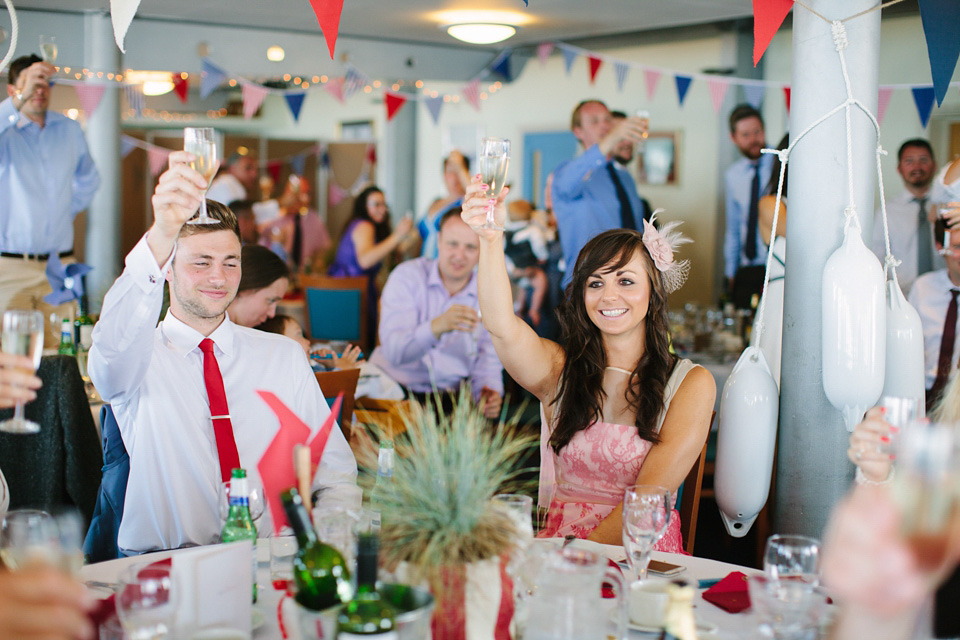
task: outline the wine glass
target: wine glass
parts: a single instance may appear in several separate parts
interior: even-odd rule
[[[195,160],[189,164],[194,169],[204,176],[207,184],[201,204],[200,215],[187,221],[191,224],[213,224],[219,222],[214,218],[210,217],[207,212],[205,192],[210,186],[219,166],[219,159],[214,129],[207,127],[196,128],[187,126],[184,130],[184,150],[195,155]]]
[[[59,540],[56,522],[50,514],[39,510],[25,509],[9,511],[5,516],[0,531],[0,558],[8,569],[13,570],[21,569],[35,564],[59,566]]]
[[[148,563],[141,563],[128,568],[121,576],[116,597],[116,605],[117,615],[129,640],[154,640],[168,636],[173,630],[176,608],[177,590],[174,584],[172,567],[155,566]]]
[[[817,588],[805,589],[796,580],[780,580],[767,575],[753,575],[748,578],[748,589],[752,608],[758,620],[758,627],[763,637],[779,640],[810,640],[821,637],[818,633],[820,622],[826,611],[827,599],[823,591]]]
[[[636,148],[638,151],[643,149],[645,141],[649,136],[650,113],[646,110],[640,109],[635,112],[635,116],[641,119],[644,129],[642,136],[643,140],[637,143]]]
[[[777,534],[772,536],[767,540],[764,557],[764,570],[771,578],[781,580],[787,579],[799,581],[808,586],[810,591],[819,584],[819,572],[820,542],[816,539],[809,536]]]
[[[247,482],[249,508],[251,519],[255,522],[262,516],[265,510],[265,497],[263,485],[253,479],[248,477]],[[221,484],[221,488],[219,506],[221,521],[225,522],[229,513],[229,506],[231,482],[228,481]]]
[[[479,156],[479,167],[482,181],[488,186],[487,193],[488,197],[495,198],[500,194],[505,183],[510,157],[510,141],[504,138],[484,137],[481,141]],[[502,226],[496,224],[494,220],[493,208],[489,207],[486,220],[481,228],[503,230]]]
[[[623,542],[629,564],[635,576],[635,581],[640,581],[646,578],[651,551],[666,531],[672,512],[670,491],[664,487],[651,485],[639,485],[625,489],[624,494],[622,516],[622,530]]]
[[[51,64],[55,64],[57,58],[58,50],[55,37],[40,35],[39,38],[40,51],[42,60]]]
[[[38,311],[27,311],[14,310],[4,312],[0,337],[0,345],[5,353],[28,356],[33,359],[33,369],[26,373],[34,373],[39,365],[43,349],[44,331],[44,325],[43,314]],[[38,424],[25,418],[22,401],[16,401],[13,417],[0,423],[0,431],[24,434],[36,433],[41,429]]]

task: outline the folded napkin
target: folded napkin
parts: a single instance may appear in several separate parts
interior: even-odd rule
[[[750,608],[751,603],[748,591],[747,577],[743,572],[735,571],[729,574],[718,583],[703,592],[703,599],[730,613],[738,613]]]
[[[111,594],[109,597],[99,600],[94,608],[88,614],[92,624],[98,628],[116,614],[116,594]],[[152,563],[140,571],[141,576],[147,575],[160,569],[169,570],[172,565],[172,558],[165,559]]]
[[[611,583],[604,581],[602,588],[602,598],[614,598],[615,594]],[[622,575],[622,569],[618,564],[611,559],[608,558],[608,565],[613,568]],[[625,579],[624,584],[628,584]]]

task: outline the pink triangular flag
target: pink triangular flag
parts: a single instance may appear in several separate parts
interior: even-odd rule
[[[554,48],[554,43],[550,42],[545,42],[547,43],[542,43],[538,46],[536,51],[538,59],[540,60],[541,65],[544,65],[551,54]]]
[[[336,206],[342,202],[349,194],[346,190],[339,186],[336,182],[330,181],[328,184],[328,202],[330,206]]]
[[[167,161],[170,151],[161,147],[151,146],[147,150],[150,169],[153,176],[156,176],[162,172]]]
[[[341,76],[341,77],[331,79],[323,85],[323,88],[336,98],[341,103],[345,103],[343,92],[343,89],[345,78]]]
[[[709,78],[707,81],[708,89],[712,102],[715,113],[719,113],[729,86],[729,83],[725,80],[714,78]]]
[[[334,58],[335,47],[338,36],[338,31],[344,0],[309,0],[322,31],[327,44],[331,60]]]
[[[645,81],[648,100],[652,101],[655,94],[658,82],[661,76],[661,71],[654,69],[644,69]]]
[[[893,92],[893,87],[880,87],[878,91],[877,120],[878,124],[882,124],[883,120]]]
[[[91,118],[98,107],[105,90],[105,85],[83,84],[73,85],[82,108],[88,119]]]
[[[469,103],[478,111],[480,111],[479,88],[479,79],[474,79],[463,88],[462,93]]]
[[[261,105],[269,91],[266,87],[250,82],[242,82],[243,113],[245,119],[249,120],[254,115]]]
[[[126,34],[140,4],[140,0],[110,0],[110,7],[111,19],[116,43],[121,52],[125,53],[124,42]]]

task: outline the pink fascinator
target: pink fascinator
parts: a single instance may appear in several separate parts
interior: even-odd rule
[[[676,247],[693,241],[675,230],[683,221],[673,221],[665,224],[658,230],[653,223],[656,217],[664,209],[656,209],[648,220],[644,220],[644,228],[642,241],[652,258],[657,269],[661,272],[664,285],[668,293],[678,290],[686,281],[690,268],[689,260],[675,261],[674,254]]]

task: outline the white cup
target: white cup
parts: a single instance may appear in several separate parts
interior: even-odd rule
[[[629,593],[628,608],[630,620],[633,624],[656,628],[662,627],[664,623],[669,599],[667,588],[670,583],[670,580],[652,579],[647,579],[631,585]]]

